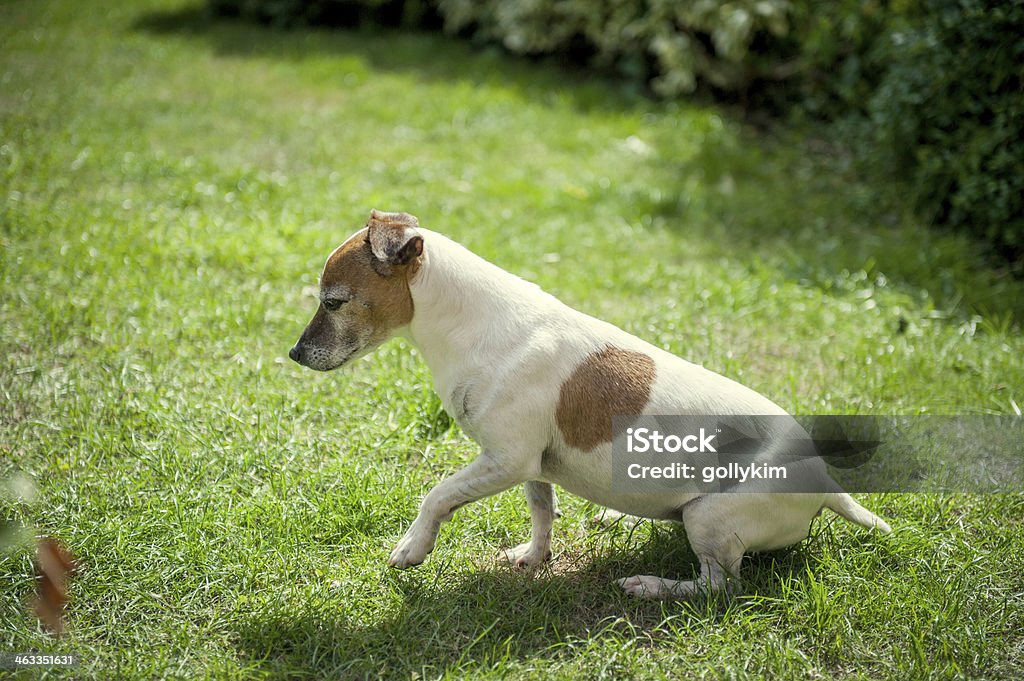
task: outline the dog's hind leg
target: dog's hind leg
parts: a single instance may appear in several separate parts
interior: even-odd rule
[[[735,495],[710,495],[696,500],[684,506],[681,513],[686,532],[686,538],[700,562],[700,573],[696,580],[669,580],[644,573],[615,582],[629,595],[644,598],[657,598],[665,600],[686,600],[728,589],[730,577],[739,578],[739,564],[743,558],[744,545],[736,530],[742,526],[742,517],[749,517],[748,500]]]
[[[532,526],[530,542],[503,550],[503,557],[512,566],[518,568],[528,568],[537,566],[551,558],[551,544],[553,521],[558,513],[557,502],[552,484],[538,481],[527,481],[524,486],[531,517]]]
[[[645,598],[669,600],[685,600],[729,589],[729,577],[737,577],[743,554],[743,547],[738,538],[715,536],[690,540],[700,562],[700,575],[695,580],[674,580],[648,575],[639,575],[617,580],[617,584],[629,595]]]
[[[681,514],[688,540],[700,563],[700,574],[695,580],[674,580],[648,575],[639,575],[617,580],[617,584],[628,594],[644,598],[671,600],[686,600],[728,589],[730,585],[729,577],[738,578],[739,569],[745,549],[742,539],[728,524],[721,521],[735,515],[736,509],[732,508],[736,501],[742,505],[745,500],[727,499],[723,496],[715,498],[704,497],[683,507]]]
[[[683,506],[681,514],[689,542],[700,562],[700,576],[695,580],[677,581],[642,575],[617,581],[628,594],[649,598],[686,599],[701,593],[723,590],[730,586],[729,577],[737,577],[744,552],[770,550],[792,545],[807,537],[811,521],[823,503],[823,495],[815,493],[724,493],[706,495]]]

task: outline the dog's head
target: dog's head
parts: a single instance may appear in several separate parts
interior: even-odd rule
[[[329,256],[320,279],[319,307],[296,344],[289,352],[289,357],[300,364],[319,371],[332,370],[378,346],[412,320],[413,304],[409,283],[419,268],[423,251],[423,239],[417,230],[418,222],[414,216],[404,213],[389,213],[373,210],[366,226],[347,240]]]

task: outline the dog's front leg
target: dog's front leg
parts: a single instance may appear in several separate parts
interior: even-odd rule
[[[519,471],[504,465],[494,456],[485,451],[464,469],[457,472],[434,487],[423,500],[418,516],[390,555],[389,565],[401,568],[411,567],[422,563],[428,553],[433,549],[441,524],[451,518],[455,510],[466,504],[505,490],[523,481],[524,477]]]
[[[537,481],[527,481],[524,486],[531,517],[532,528],[530,542],[504,550],[504,559],[515,568],[530,568],[538,566],[551,558],[551,543],[553,522],[558,512],[553,484]]]

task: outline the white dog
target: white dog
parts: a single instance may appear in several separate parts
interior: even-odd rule
[[[806,538],[811,520],[825,507],[862,526],[889,532],[889,526],[843,492],[708,494],[667,489],[658,493],[621,492],[612,485],[612,415],[709,414],[786,415],[781,408],[762,395],[727,378],[683,360],[609,324],[572,309],[535,286],[486,261],[442,235],[420,227],[412,215],[372,211],[368,224],[330,254],[320,279],[320,306],[289,356],[309,368],[326,372],[366,353],[394,335],[403,335],[418,347],[431,370],[445,409],[483,449],[477,459],[432,489],[423,500],[418,516],[390,555],[389,564],[401,568],[419,565],[433,548],[440,527],[459,507],[523,483],[533,524],[530,541],[505,552],[513,566],[532,567],[549,559],[556,505],[554,485],[621,513],[681,522],[701,565],[698,580],[678,581],[641,575],[618,580],[628,594],[660,598],[680,598],[725,587],[729,576],[736,576],[744,553],[785,547]]]

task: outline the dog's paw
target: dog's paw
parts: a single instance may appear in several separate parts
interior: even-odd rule
[[[535,549],[532,543],[524,543],[512,548],[502,550],[502,559],[512,567],[518,569],[529,569],[538,567],[551,559],[552,553],[549,548]]]
[[[390,566],[402,569],[416,566],[422,563],[433,547],[432,543],[424,541],[419,534],[407,533],[399,542],[391,553],[388,562]]]
[[[617,580],[615,581],[627,595],[641,598],[666,600],[686,598],[692,594],[692,589],[686,589],[687,582],[680,582],[648,575],[638,575]]]

